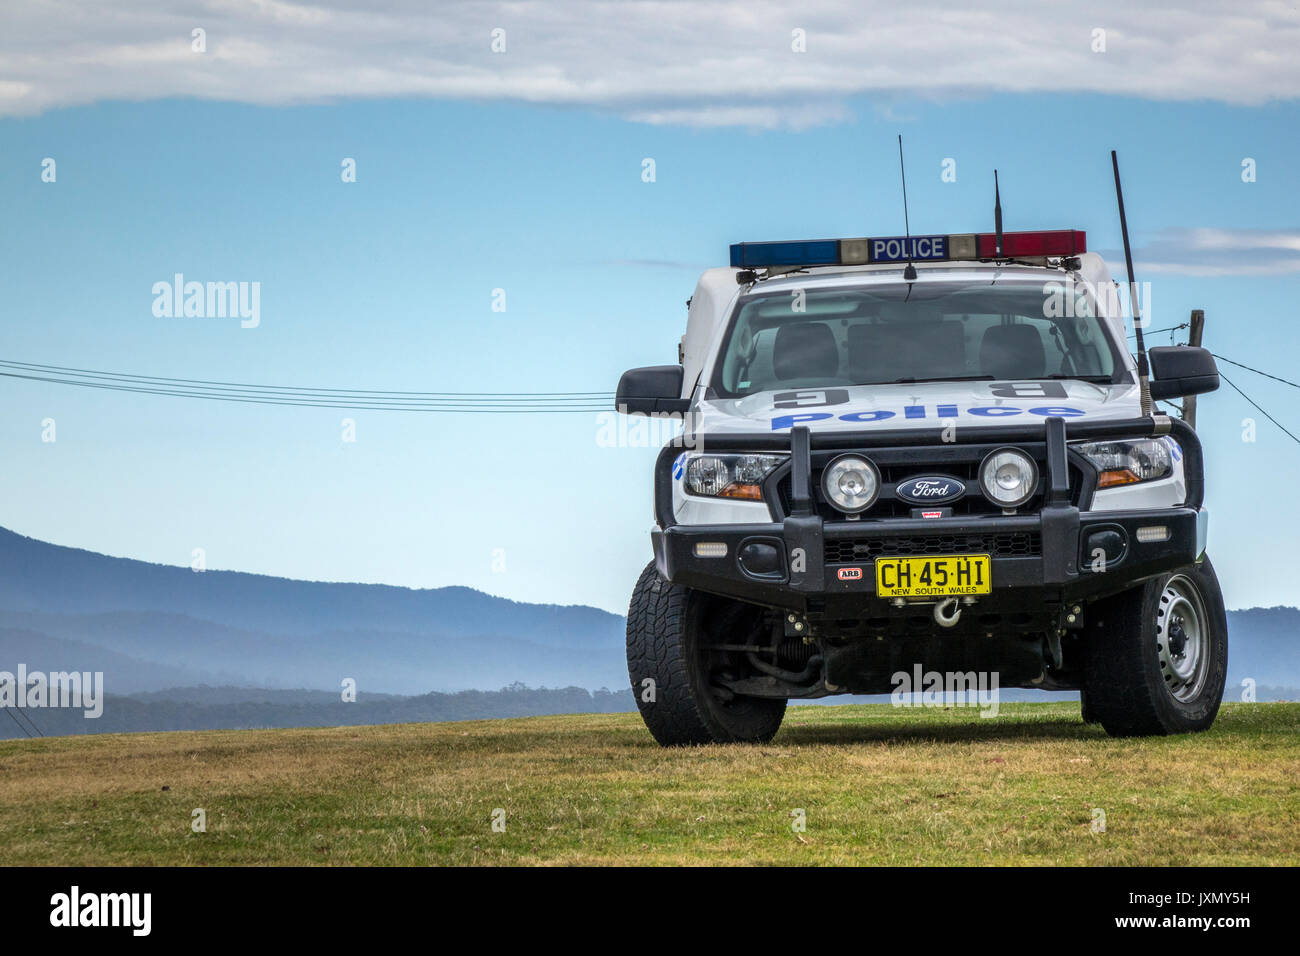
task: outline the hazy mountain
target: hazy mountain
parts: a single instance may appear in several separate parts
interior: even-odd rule
[[[0,529],[0,670],[21,661],[34,669],[103,670],[108,692],[123,693],[201,683],[337,690],[343,678],[353,678],[362,692],[407,694],[501,687],[515,682],[554,687],[618,687],[626,683],[622,617],[590,607],[523,604],[460,587],[419,590],[378,585],[307,582],[225,571],[196,572],[48,544]]]
[[[97,672],[113,675],[113,685],[117,692],[126,694],[168,686],[179,686],[206,681],[222,681],[222,675],[187,668],[173,667],[138,658],[87,641],[63,639],[31,629],[0,625],[0,671],[15,672],[19,663],[26,664],[29,670],[39,670],[45,673],[66,671]]]
[[[500,687],[522,679],[533,685],[611,687],[627,683],[621,649],[556,648],[489,634],[469,638],[399,632],[333,631],[310,635],[283,635],[238,630],[180,615],[140,612],[100,615],[48,615],[0,610],[0,670],[11,669],[21,660],[31,669],[101,671],[110,690],[124,694],[203,683],[276,688],[319,688],[336,694],[344,677],[355,680],[359,688],[369,693],[422,694],[433,688],[443,691]]]
[[[0,608],[69,614],[143,610],[181,615],[250,631],[309,634],[327,630],[353,630],[437,633],[449,636],[503,635],[545,646],[601,648],[622,645],[622,617],[591,607],[523,604],[459,586],[420,590],[383,585],[313,582],[226,571],[195,572],[190,569],[106,556],[97,553],[49,544],[0,529]]]
[[[1269,608],[1250,608],[1228,612],[1229,636],[1229,683],[1239,687],[1241,679],[1252,678],[1259,685],[1277,685],[1300,689],[1300,608],[1278,606]]]

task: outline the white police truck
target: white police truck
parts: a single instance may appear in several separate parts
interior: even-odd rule
[[[1227,641],[1224,603],[1209,559],[1201,445],[1192,427],[1152,403],[1217,389],[1218,372],[1208,351],[1183,345],[1130,354],[1117,286],[1080,231],[1006,232],[752,243],[731,246],[731,267],[705,271],[691,299],[678,364],[628,370],[619,383],[615,406],[623,413],[683,415],[686,429],[659,454],[655,473],[653,559],[636,584],[626,625],[629,674],[644,722],[661,745],[768,740],[777,732],[789,699],[892,692],[913,669],[997,675],[998,686],[1082,692],[1084,718],[1115,736],[1204,730],[1215,719],[1226,679]]]

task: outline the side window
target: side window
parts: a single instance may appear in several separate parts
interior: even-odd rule
[[[748,318],[743,314],[736,321],[730,345],[725,355],[722,373],[724,386],[731,391],[743,387],[743,383],[750,378],[757,342]]]
[[[772,364],[773,348],[777,332],[775,328],[760,330],[754,337],[755,349],[753,358],[748,369],[742,377],[737,387],[742,390],[746,390],[756,383],[761,387],[767,387],[775,378]]]

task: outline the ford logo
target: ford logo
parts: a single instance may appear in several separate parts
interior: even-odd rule
[[[965,484],[958,479],[941,476],[925,476],[903,481],[896,486],[896,496],[903,501],[920,505],[951,502],[961,498],[965,491]]]

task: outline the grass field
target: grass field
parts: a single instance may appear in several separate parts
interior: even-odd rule
[[[1077,704],[1004,704],[999,719],[981,719],[975,710],[900,710],[884,705],[793,708],[772,744],[669,751],[655,746],[635,713],[381,727],[89,736],[0,742],[0,862],[7,864],[1104,864],[1295,864],[1300,861],[1300,704],[1227,704],[1213,730],[1196,736],[1116,741],[1079,721]],[[192,810],[206,811],[207,832],[192,832]],[[505,832],[493,832],[492,814],[504,810]],[[1093,832],[1097,809],[1104,811],[1105,832]]]

